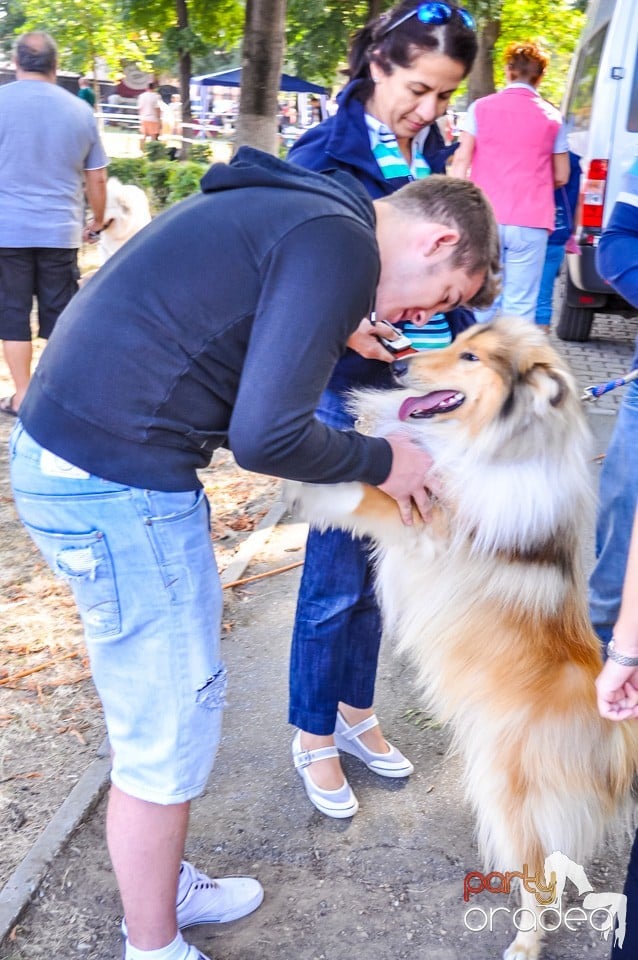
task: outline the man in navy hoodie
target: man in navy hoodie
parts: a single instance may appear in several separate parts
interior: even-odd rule
[[[411,502],[427,517],[430,458],[406,442],[332,430],[313,416],[318,400],[351,333],[371,310],[391,321],[430,316],[457,303],[487,304],[494,297],[497,250],[496,228],[489,204],[473,185],[434,176],[373,204],[348,173],[321,176],[244,147],[230,165],[214,165],[202,180],[202,193],[172,208],[143,230],[97,273],[62,314],[25,398],[11,444],[12,485],[20,516],[55,572],[70,583],[82,617],[95,683],[102,700],[114,759],[107,823],[108,845],[124,907],[125,960],[197,960],[204,955],[183,941],[179,927],[235,919],[258,907],[264,892],[251,877],[213,881],[182,860],[190,800],[204,789],[219,739],[226,678],[219,652],[221,593],[209,534],[207,505],[196,470],[208,464],[216,447],[227,445],[244,468],[294,479],[327,483],[358,480],[377,485],[397,500],[404,522],[411,522]]]

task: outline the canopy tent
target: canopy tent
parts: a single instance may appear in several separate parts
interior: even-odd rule
[[[191,84],[195,86],[241,86],[242,68],[237,68],[191,78]],[[287,74],[281,74],[280,85],[279,89],[284,92],[305,93],[319,95],[325,95],[329,92],[323,87]]]

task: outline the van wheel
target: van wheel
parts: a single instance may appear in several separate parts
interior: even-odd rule
[[[565,341],[586,342],[589,338],[595,311],[589,308],[573,307],[568,304],[566,296],[562,303],[559,319],[556,329],[557,337]]]

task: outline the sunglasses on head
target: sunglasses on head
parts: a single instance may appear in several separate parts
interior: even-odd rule
[[[476,24],[474,19],[468,11],[459,7],[453,7],[444,2],[423,2],[383,30],[380,36],[383,37],[410,18],[416,16],[423,24],[438,25],[448,24],[455,14],[466,27],[474,31],[476,30]]]

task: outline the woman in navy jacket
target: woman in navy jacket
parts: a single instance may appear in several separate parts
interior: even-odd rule
[[[384,739],[372,707],[382,627],[374,592],[367,542],[335,530],[323,532],[310,528],[291,649],[289,722],[298,728],[292,746],[293,760],[312,804],[326,815],[339,818],[353,816],[359,805],[344,775],[339,760],[339,750],[354,754],[374,772],[384,777],[406,777],[413,771],[412,763]],[[444,114],[452,94],[471,68],[478,48],[472,16],[454,3],[404,1],[363,28],[353,39],[349,59],[350,81],[338,97],[338,113],[307,132],[290,150],[290,161],[319,172],[337,167],[354,175],[374,199],[390,194],[414,178],[445,172],[446,160],[455,147],[446,147],[435,120]],[[332,427],[351,430],[355,422],[346,409],[346,392],[357,386],[392,387],[392,354],[382,346],[371,318],[363,318],[322,397],[316,416]],[[474,321],[470,310],[453,309],[447,314],[405,316],[405,331],[430,347],[444,346]]]

